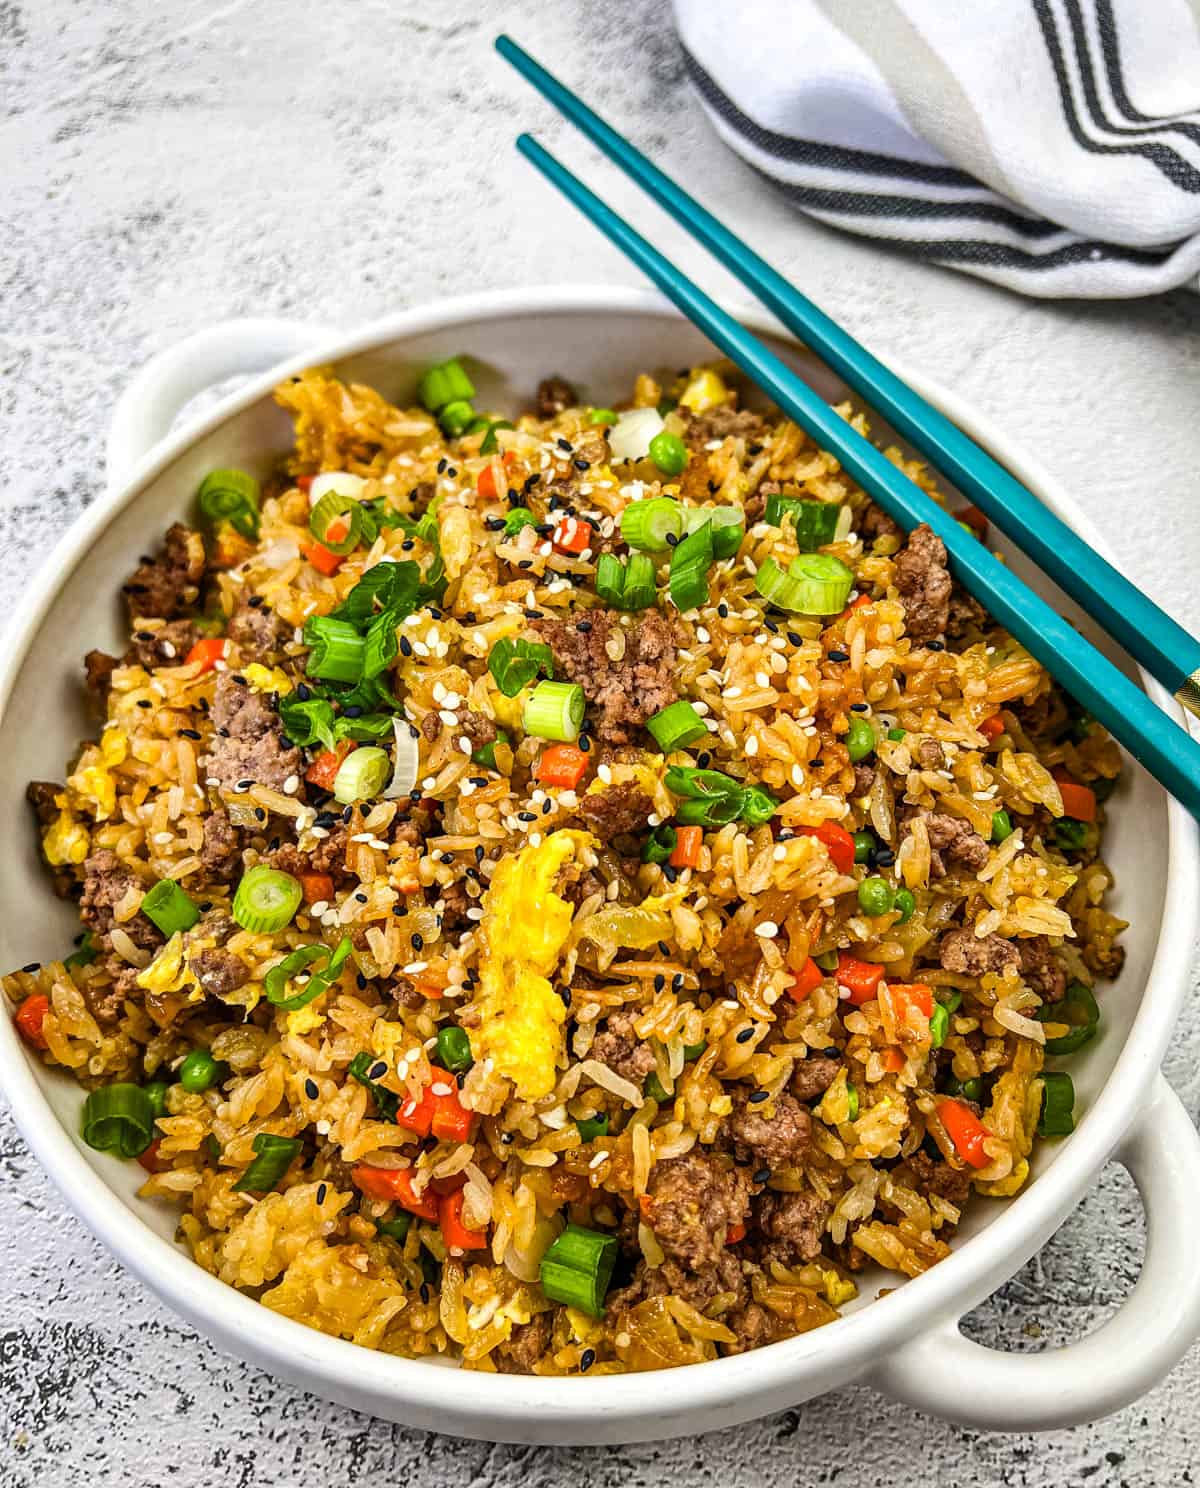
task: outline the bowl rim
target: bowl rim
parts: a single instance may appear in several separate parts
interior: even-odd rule
[[[95,1172],[44,1099],[10,1019],[0,1019],[0,1081],[24,1137],[71,1207],[114,1254],[210,1337],[249,1340],[255,1356],[293,1379],[299,1368],[307,1383],[347,1399],[397,1403],[452,1427],[469,1417],[500,1425],[540,1420],[548,1433],[597,1417],[633,1421],[659,1415],[673,1407],[693,1415],[771,1387],[801,1382],[818,1369],[832,1384],[864,1371],[885,1351],[968,1309],[1011,1275],[1063,1219],[1132,1123],[1139,1096],[1156,1074],[1187,989],[1188,945],[1167,931],[1177,916],[1187,924],[1200,884],[1197,826],[1178,803],[1169,799],[1166,886],[1154,955],[1138,1011],[1112,1071],[1080,1125],[1056,1155],[1053,1170],[1005,1205],[983,1231],[961,1242],[947,1260],[887,1295],[815,1331],[756,1351],[658,1373],[652,1393],[638,1374],[574,1378],[458,1371],[372,1350],[318,1332],[273,1312],[212,1275],[144,1223]],[[600,285],[494,290],[394,312],[348,334],[336,335],[249,381],[153,449],[121,485],[102,494],[65,532],[39,566],[9,625],[0,664],[0,716],[40,624],[96,536],[187,449],[266,396],[281,377],[315,363],[332,363],[472,320],[586,314],[684,320],[657,292]],[[1101,534],[1060,483],[965,400],[891,357],[891,368],[987,447],[1101,552],[1110,552]],[[762,312],[735,302],[730,312],[758,334],[795,342]],[[1183,712],[1154,680],[1141,673],[1142,684],[1156,703],[1180,721]],[[470,1381],[460,1400],[453,1400],[455,1378]]]

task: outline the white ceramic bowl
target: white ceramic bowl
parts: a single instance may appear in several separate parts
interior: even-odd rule
[[[1196,824],[1133,766],[1111,808],[1109,854],[1118,876],[1116,910],[1131,920],[1126,971],[1104,997],[1105,1035],[1072,1064],[1083,1118],[1069,1140],[1041,1146],[1032,1179],[1015,1202],[977,1202],[948,1260],[876,1301],[876,1290],[897,1278],[867,1273],[861,1301],[826,1328],[752,1353],[654,1376],[554,1379],[468,1373],[374,1353],[314,1332],[268,1311],[205,1273],[172,1243],[173,1211],[134,1198],[141,1170],[85,1148],[78,1134],[80,1090],[27,1056],[7,1017],[0,1019],[0,1075],[21,1129],[75,1211],[163,1299],[222,1347],[323,1396],[413,1426],[488,1439],[549,1443],[621,1442],[715,1429],[797,1403],[856,1378],[923,1409],[982,1427],[1031,1430],[1089,1420],[1129,1402],[1165,1374],[1200,1331],[1200,1272],[1193,1253],[1200,1222],[1200,1140],[1158,1069],[1185,991],[1198,877]],[[88,726],[81,708],[81,654],[91,646],[122,648],[116,590],[136,557],[171,520],[187,513],[201,476],[215,466],[265,467],[289,443],[290,423],[269,397],[280,372],[325,362],[403,399],[423,364],[466,350],[478,361],[483,406],[517,407],[549,371],[570,375],[599,404],[616,397],[639,368],[677,367],[712,354],[704,338],[654,295],[608,289],[495,293],[395,315],[349,338],[269,320],[214,328],[163,354],[138,376],[118,407],[110,443],[111,490],[85,513],[37,575],[0,651],[0,756],[7,761],[0,821],[10,851],[0,857],[0,965],[59,955],[78,922],[48,891],[22,794],[24,780],[54,776]],[[1117,1314],[1091,1338],[1036,1355],[993,1352],[962,1337],[957,1320],[1017,1270],[1051,1235],[1110,1156],[1131,1170],[1148,1212],[1148,1242],[1140,1280]],[[909,371],[907,379],[991,450],[1097,547],[1104,546],[1083,514],[1057,485],[957,399]],[[193,394],[230,376],[271,367],[178,434],[167,434],[173,417]],[[746,319],[829,398],[842,395],[836,378],[766,324]],[[1151,683],[1153,699],[1178,717],[1172,702]],[[1015,566],[1044,590],[1049,587],[1015,557]]]

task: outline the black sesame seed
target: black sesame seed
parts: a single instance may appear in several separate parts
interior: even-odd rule
[[[478,863],[483,861],[485,855],[485,851],[481,844],[474,849],[476,861]]]
[[[334,813],[327,811],[320,811],[314,819],[314,825],[326,829],[333,826],[338,821],[338,816]]]
[[[662,866],[662,872],[667,881],[672,884],[676,882],[679,870],[668,863]]]
[[[261,822],[265,821],[267,818],[267,814],[264,808],[256,806],[254,809],[254,814],[257,820]]]
[[[135,638],[140,641],[146,642],[155,640],[155,633],[145,630],[140,630],[135,633]]]
[[[42,963],[35,961],[22,965],[21,971],[28,974],[33,973],[39,970]]]
[[[575,458],[572,462],[575,468],[581,471],[586,471],[590,468],[587,460],[580,458]]]
[[[819,768],[823,767],[825,762],[821,756],[813,759],[810,763],[810,768]]]
[[[723,602],[718,604],[717,610],[718,614],[721,618],[728,618],[729,614],[728,606]]]
[[[441,457],[438,462],[436,468],[437,473],[441,474],[445,472],[448,463],[446,457]]]
[[[323,1181],[318,1187],[316,1198],[317,1205],[323,1204],[327,1193],[327,1186]]]
[[[542,815],[549,814],[554,810],[554,800],[548,799],[542,804]]]
[[[753,1026],[748,1026],[740,1031],[736,1036],[736,1042],[743,1044],[749,1041],[753,1038],[755,1030]]]
[[[707,768],[711,761],[711,754],[707,751],[702,751],[697,758],[697,763],[699,768]]]
[[[573,451],[573,445],[564,437],[560,436],[556,439],[556,443],[559,448],[569,453]]]
[[[580,1371],[586,1373],[592,1366],[595,1362],[596,1356],[595,1350],[591,1348],[586,1348],[580,1356]]]
[[[593,627],[591,622],[586,620],[582,620],[576,623],[576,630],[580,633],[589,634]]]
[[[309,700],[312,696],[311,691],[307,685],[303,683],[299,683],[296,688],[296,695],[298,700],[303,701]]]
[[[559,995],[565,1007],[569,1008],[571,1006],[572,998],[571,988],[563,986],[559,990]]]
[[[588,735],[581,733],[578,738],[577,743],[579,748],[585,753],[590,752],[592,745],[592,741]]]
[[[660,973],[654,977],[654,988],[656,993],[661,993],[665,988],[666,979],[664,974]]]
[[[141,699],[137,701],[137,706],[144,709],[148,709],[152,707],[151,700]]]
[[[348,805],[343,810],[341,814],[341,819],[344,824],[350,824],[353,816],[353,808]]]
[[[439,621],[443,616],[443,612],[435,606],[432,605],[428,606],[428,611],[432,618]]]
[[[364,904],[368,902],[368,895],[362,892],[356,892],[353,897],[356,901]]]
[[[766,1090],[756,1090],[749,1095],[748,1100],[750,1104],[760,1104],[770,1098],[770,1092]]]
[[[532,568],[532,560],[528,559],[522,559],[517,562],[517,567],[523,570],[528,570]]]
[[[402,541],[401,545],[402,551],[412,551],[415,546],[415,541],[409,538]]]
[[[305,1094],[311,1100],[317,1099],[319,1095],[319,1089],[315,1082],[310,1077],[305,1082]]]
[[[412,802],[419,802],[422,798],[421,790],[415,789],[409,792],[409,797]]]
[[[841,650],[831,650],[827,653],[829,661],[837,663],[843,663],[849,660],[849,654]]]
[[[531,822],[536,821],[536,813],[525,811],[517,813],[517,819],[523,822]]]
[[[179,732],[184,737],[193,740],[200,740],[202,736],[199,731],[189,728],[181,728]]]
[[[206,913],[213,908],[213,903],[210,899],[202,902],[197,906],[202,913]]]
[[[763,623],[768,631],[774,634],[778,634],[780,627],[776,622],[765,618]]]
[[[495,531],[500,531],[506,526],[504,519],[493,517],[485,518],[485,526],[488,530]]]
[[[803,645],[803,638],[798,633],[789,630],[786,634],[786,638],[791,645],[798,646]]]
[[[440,860],[443,864],[452,865],[455,860],[453,854],[449,852],[443,852],[440,856]]]
[[[670,547],[675,547],[679,541],[679,538],[674,534],[669,532],[664,534],[665,540]]]
[[[387,1065],[385,1061],[380,1060],[373,1063],[368,1071],[368,1078],[375,1080],[381,1079],[387,1072]]]
[[[235,791],[242,792],[248,791],[253,786],[254,782],[252,778],[244,778],[239,780],[235,784]]]
[[[246,687],[250,686],[247,680],[242,674],[233,673],[235,674],[231,674],[231,680],[236,684],[240,686]]]
[[[261,607],[265,602],[264,597],[256,594],[248,597],[246,602],[249,607],[256,608]]]
[[[896,861],[896,855],[891,849],[883,848],[877,851],[874,855],[875,865],[883,867],[891,866]]]
[[[756,1170],[752,1176],[752,1180],[757,1184],[764,1184],[770,1179],[772,1171],[770,1167],[763,1167]]]
[[[850,705],[850,710],[857,712],[865,712],[869,711],[869,706],[865,703],[855,703]]]
[[[365,990],[367,986],[367,979],[360,971],[356,975],[356,984],[359,990]]]
[[[403,917],[407,915],[409,911],[406,902],[399,901],[393,905],[392,913],[395,917]]]
[[[664,957],[668,957],[670,954],[670,949],[667,943],[663,940],[658,940],[658,948],[660,952]]]
[[[342,709],[344,716],[351,718],[355,718],[359,717],[363,714],[364,710],[360,705],[348,705]]]
[[[841,1051],[835,1046],[830,1046],[821,1051],[822,1057],[830,1059],[841,1059]]]
[[[482,788],[487,786],[488,782],[486,777],[469,777],[469,783],[478,788]]]
[[[682,990],[684,981],[683,973],[676,973],[672,978],[672,990],[677,993]]]
[[[943,642],[934,640],[930,640],[927,644],[928,649],[932,651],[939,652],[944,651],[945,647]]]

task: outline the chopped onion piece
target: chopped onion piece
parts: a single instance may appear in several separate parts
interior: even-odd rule
[[[665,427],[663,420],[655,408],[638,408],[621,413],[609,436],[609,444],[614,459],[618,461],[640,460],[648,457],[650,443]]]
[[[399,716],[394,716],[392,721],[395,738],[395,767],[391,781],[383,793],[384,799],[395,799],[409,794],[415,786],[419,771],[419,748],[407,721]]]
[[[362,478],[347,472],[326,472],[314,477],[309,492],[310,508],[315,507],[323,495],[331,491],[355,500],[361,499],[361,495],[366,483]]]
[[[257,562],[268,568],[275,569],[282,569],[299,557],[299,546],[292,538],[281,538],[273,543],[261,553],[257,555]]]

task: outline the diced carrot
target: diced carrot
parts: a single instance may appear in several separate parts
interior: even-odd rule
[[[385,1169],[359,1164],[351,1170],[351,1177],[356,1186],[370,1198],[393,1201],[419,1217],[435,1223],[439,1219],[436,1196],[427,1192],[416,1194],[412,1169]]]
[[[433,1067],[433,1081],[429,1088],[432,1102],[432,1114],[431,1131],[434,1138],[463,1142],[469,1140],[477,1116],[476,1112],[462,1105],[454,1076],[447,1071]]]
[[[945,1099],[938,1104],[938,1114],[959,1156],[975,1169],[986,1167],[991,1160],[983,1148],[983,1142],[989,1135],[988,1131],[965,1103],[955,1099]]]
[[[846,874],[850,872],[854,864],[855,856],[855,846],[853,836],[837,822],[827,821],[816,827],[802,827],[798,830],[800,835],[814,836],[824,843],[831,859],[840,873]]]
[[[892,1073],[898,1073],[904,1068],[906,1061],[900,1050],[893,1046],[889,1046],[882,1051],[882,1062],[886,1070]]]
[[[988,519],[978,507],[973,505],[969,505],[955,510],[951,514],[956,520],[969,526],[975,531],[980,541],[986,541],[988,533]]]
[[[310,564],[326,576],[332,576],[340,567],[343,561],[342,557],[332,552],[321,543],[315,540],[300,546],[300,551]]]
[[[199,664],[200,674],[213,670],[218,662],[225,659],[228,643],[225,637],[204,637],[197,641],[190,649],[185,659],[186,665]]]
[[[296,485],[303,493],[308,494],[315,479],[315,475],[303,475],[296,478]]]
[[[162,1165],[160,1165],[158,1155],[161,1139],[156,1139],[135,1159],[148,1173],[155,1174],[162,1170]]]
[[[589,523],[572,515],[559,520],[552,533],[551,541],[554,548],[562,554],[579,554],[590,547],[593,539],[592,529]]]
[[[985,736],[989,742],[994,742],[1005,730],[1005,725],[1000,715],[996,714],[983,720],[978,727],[978,731]]]
[[[535,777],[540,783],[572,789],[578,786],[588,768],[588,754],[573,744],[553,744],[542,752],[535,771]]]
[[[926,984],[905,984],[889,982],[889,990],[897,1007],[897,1013],[902,1017],[904,1013],[903,1004],[910,1002],[917,1007],[926,1019],[932,1018],[933,1009],[932,989]]]
[[[696,825],[687,825],[676,828],[676,844],[668,860],[669,865],[676,868],[694,868],[698,865],[703,839],[703,827]]]
[[[1056,772],[1054,777],[1059,786],[1062,797],[1065,815],[1076,820],[1090,823],[1095,821],[1097,803],[1095,793],[1089,788],[1072,780],[1063,774]]]
[[[482,497],[489,500],[497,499],[498,494],[495,482],[493,467],[489,462],[480,472],[477,479],[477,493]]]
[[[824,980],[825,974],[810,956],[806,961],[801,971],[794,976],[792,984],[788,989],[789,996],[798,1003],[803,1001]]]
[[[334,750],[324,750],[315,757],[305,774],[305,779],[310,783],[325,791],[332,790],[337,773],[343,761],[357,746],[353,740],[341,740]]]
[[[305,903],[312,904],[332,900],[335,890],[333,878],[329,874],[313,873],[300,873],[298,877],[301,884]]]
[[[44,1022],[50,1008],[49,998],[44,994],[35,994],[23,1000],[15,1014],[14,1021],[19,1032],[28,1044],[39,1050],[46,1050],[48,1046],[43,1030]]]
[[[747,1231],[746,1224],[739,1222],[733,1225],[727,1230],[726,1237],[726,1245],[735,1245],[745,1238]]]
[[[439,1225],[447,1246],[453,1250],[483,1249],[488,1244],[486,1232],[468,1229],[462,1219],[464,1197],[462,1189],[440,1200],[438,1206]]]
[[[841,950],[839,956],[836,977],[838,984],[849,991],[849,1001],[857,1006],[873,1000],[877,997],[878,986],[883,976],[884,968],[881,964],[869,963],[858,959]]]
[[[855,610],[871,604],[874,602],[870,595],[860,594],[856,599],[849,604],[837,618],[838,621],[847,619]]]

